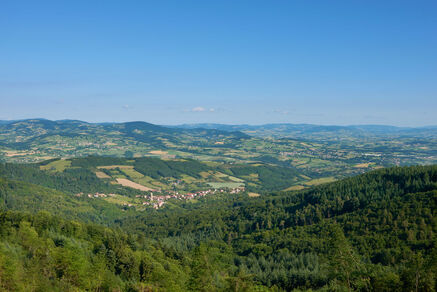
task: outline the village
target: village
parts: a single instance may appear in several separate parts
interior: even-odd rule
[[[158,209],[164,206],[166,202],[171,199],[184,200],[190,200],[216,194],[237,194],[241,193],[245,191],[245,187],[238,187],[236,188],[226,188],[201,190],[192,192],[185,193],[176,191],[154,191],[146,192],[147,194],[136,195],[135,198],[140,200],[140,203],[120,202],[122,206],[127,207],[149,206],[155,209]],[[97,198],[101,198],[105,199],[107,198],[126,197],[120,195],[111,193],[109,194],[101,193],[97,192],[93,194],[85,194],[82,192],[75,194],[76,197],[83,197],[93,199]]]

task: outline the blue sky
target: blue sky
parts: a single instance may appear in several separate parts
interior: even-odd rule
[[[231,124],[245,123],[256,124],[282,122],[328,124],[384,124],[410,126],[437,125],[437,1],[256,1],[183,1],[7,1],[0,2],[0,119],[15,119],[41,117],[51,119],[79,119],[93,122],[141,120],[161,124],[212,122]]]

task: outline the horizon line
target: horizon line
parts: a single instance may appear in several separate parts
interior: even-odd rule
[[[428,128],[433,128],[437,127],[437,125],[413,126],[398,126],[386,124],[348,124],[344,125],[334,124],[324,124],[302,123],[283,122],[273,123],[251,124],[247,123],[235,124],[220,123],[212,122],[186,123],[170,124],[162,124],[149,122],[141,120],[121,121],[120,122],[110,121],[93,122],[77,119],[58,119],[36,118],[24,118],[22,119],[16,119],[6,120],[0,119],[0,122],[12,123],[15,122],[37,120],[43,120],[55,122],[70,121],[74,121],[86,123],[91,124],[119,124],[137,122],[141,122],[159,126],[168,127],[186,126],[205,125],[213,125],[236,126],[255,126],[280,125],[299,125],[318,126],[333,127],[331,126],[340,127],[348,127],[371,126],[380,126],[398,128],[407,128],[411,129]]]

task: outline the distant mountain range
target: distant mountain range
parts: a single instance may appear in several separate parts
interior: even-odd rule
[[[91,123],[74,120],[66,120],[54,121],[42,119],[28,119],[30,120],[8,121],[0,122],[0,160],[4,159],[8,161],[23,162],[39,161],[56,157],[81,157],[89,155],[122,156],[122,157],[156,155],[169,158],[179,155],[179,150],[187,155],[199,148],[215,147],[219,145],[232,148],[243,139],[250,139],[250,136],[238,131],[226,131],[214,129],[189,129],[165,127],[144,122],[106,123]],[[166,151],[173,150],[172,154]]]
[[[357,137],[391,135],[437,137],[437,126],[415,127],[401,127],[382,125],[353,125],[347,126],[325,125],[303,124],[292,124],[286,123],[255,125],[232,125],[208,123],[202,123],[200,124],[184,124],[173,127],[179,128],[190,129],[202,128],[207,129],[214,129],[226,131],[240,131],[255,136],[290,137],[301,138],[310,136],[313,138],[319,136],[324,137],[334,135],[345,135]]]
[[[368,168],[391,165],[428,164],[437,159],[437,127],[410,128],[374,125],[346,126],[327,126],[303,124],[269,124],[256,126],[248,125],[201,124],[172,126],[163,126],[140,121],[120,123],[91,123],[75,120],[62,120],[54,121],[43,119],[29,119],[14,121],[0,121],[0,161],[17,162],[34,162],[59,157],[67,158],[94,155],[121,157],[135,157],[152,156],[164,159],[189,158],[207,161],[230,162],[234,163],[259,162],[288,167],[310,170],[311,176],[329,171],[329,176],[340,172],[344,173],[345,162],[352,174],[364,167]]]
[[[37,118],[38,119],[10,120],[0,120],[0,130],[24,128],[31,124],[35,125],[38,128],[44,128],[48,130],[71,130],[72,126],[77,127],[86,127],[96,129],[100,128],[109,130],[116,129],[126,134],[132,134],[132,129],[136,129],[148,134],[172,134],[181,133],[197,135],[200,133],[208,135],[217,135],[224,134],[229,135],[229,131],[236,137],[243,138],[247,135],[256,136],[268,136],[299,137],[303,135],[345,134],[354,136],[385,135],[408,135],[419,136],[426,135],[437,136],[437,125],[433,126],[415,127],[401,127],[386,125],[352,125],[346,126],[305,124],[277,123],[257,125],[253,125],[243,124],[233,125],[213,123],[203,123],[172,125],[158,125],[140,121],[119,123],[113,122],[91,123],[78,120],[58,120],[54,121],[50,120]]]
[[[163,140],[176,143],[184,143],[180,140],[189,139],[204,138],[212,140],[225,138],[230,139],[237,139],[250,137],[248,135],[238,131],[227,131],[216,129],[203,129],[199,128],[191,129],[166,127],[140,121],[121,123],[92,123],[76,120],[62,120],[54,121],[43,119],[27,119],[29,120],[7,121],[0,121],[0,132],[1,134],[0,143],[16,144],[13,146],[27,145],[36,139],[43,139],[51,136],[74,137],[88,135],[93,135],[97,136],[102,135],[116,136],[120,138],[133,139],[138,142],[144,142],[158,146],[165,144]]]

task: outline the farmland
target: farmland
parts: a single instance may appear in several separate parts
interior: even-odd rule
[[[303,184],[312,178],[299,175],[294,169],[271,165],[263,163],[243,164],[212,162],[202,162],[190,159],[162,159],[150,157],[134,158],[125,158],[90,156],[84,158],[56,159],[30,164],[0,164],[0,174],[10,178],[18,177],[30,183],[38,183],[61,190],[73,196],[91,200],[104,200],[110,203],[143,210],[148,207],[159,208],[166,206],[169,200],[191,200],[196,203],[199,198],[220,194],[227,194],[234,195],[243,192],[264,193],[268,191],[279,191],[287,187],[297,184]]]
[[[142,185],[129,180],[124,178],[117,178],[116,181],[119,184],[123,186],[124,186],[140,190],[141,191],[154,191],[153,189],[146,187]]]
[[[179,255],[195,253],[204,238],[221,246],[238,252],[238,256],[245,261],[241,266],[258,277],[265,277],[254,255],[260,256],[260,263],[270,262],[274,269],[286,245],[292,253],[301,254],[310,246],[314,255],[330,242],[331,236],[323,231],[333,220],[342,224],[358,251],[370,255],[365,257],[365,263],[374,262],[379,269],[383,259],[391,267],[389,255],[403,242],[409,243],[415,249],[427,240],[426,246],[431,246],[431,224],[436,173],[435,166],[400,167],[381,169],[389,166],[436,163],[436,136],[432,129],[425,132],[379,135],[357,135],[343,129],[339,132],[298,133],[280,136],[274,132],[285,133],[281,129],[242,129],[243,133],[213,129],[170,129],[143,123],[102,125],[82,123],[28,121],[4,125],[0,135],[0,176],[4,206],[26,212],[47,211],[65,218],[103,224],[122,229],[144,241],[146,236],[158,241],[167,253],[179,249]],[[389,235],[387,239],[397,239],[385,249],[386,260],[374,245],[385,246],[380,231]],[[45,212],[36,223],[39,229],[47,221]],[[283,272],[287,273],[290,256],[285,256]],[[56,237],[53,242],[62,246],[62,238]],[[391,228],[385,220],[389,220],[399,228]],[[388,274],[381,270],[381,280]],[[20,223],[20,236],[25,225]],[[281,283],[289,283],[285,275]],[[314,279],[310,276],[305,280],[309,283]],[[269,285],[269,275],[263,281]],[[301,275],[299,266],[295,275]],[[330,261],[329,255],[323,261]]]
[[[287,125],[247,127],[239,126],[227,127],[215,124],[214,129],[201,129],[169,128],[140,122],[104,125],[73,121],[56,122],[44,120],[27,120],[0,125],[0,161],[24,163],[43,161],[52,158],[61,158],[65,159],[49,166],[54,171],[62,171],[68,158],[95,155],[129,158],[154,157],[166,160],[191,159],[209,163],[255,164],[260,163],[294,169],[309,180],[330,177],[337,179],[362,173],[383,167],[419,164],[432,164],[437,162],[437,132],[435,128],[413,130],[409,129],[363,128],[348,128],[297,126]],[[134,172],[129,168],[120,168],[119,177],[127,177],[136,182],[140,181],[152,188],[158,187],[163,188],[162,182],[157,182],[150,178]],[[252,183],[258,183],[255,177],[246,177]],[[217,182],[223,182],[216,175]],[[186,183],[191,179],[186,176]]]

